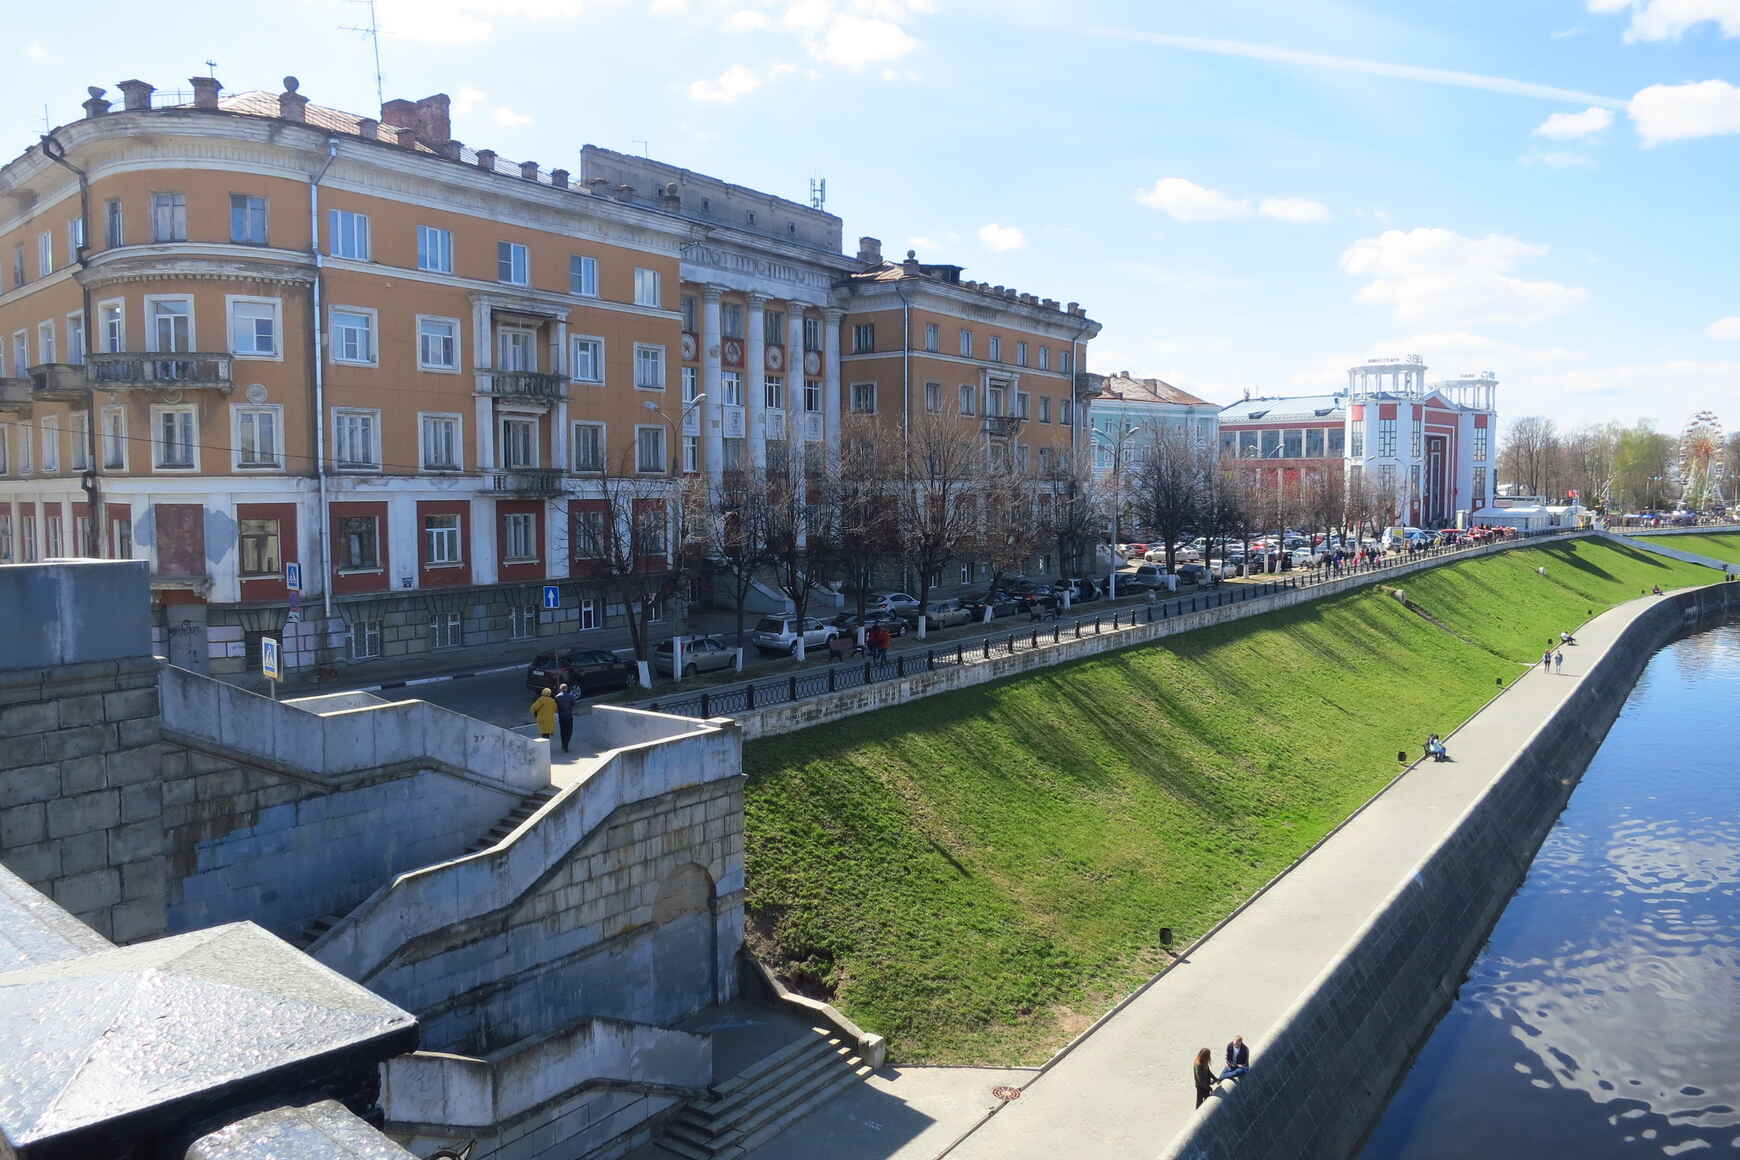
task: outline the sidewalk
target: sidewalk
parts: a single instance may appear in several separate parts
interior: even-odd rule
[[[1628,623],[1659,598],[1645,598],[1609,611],[1581,628],[1562,675],[1533,668],[1446,740],[1453,762],[1416,765],[1301,862],[1193,948],[1171,970],[1081,1038],[1028,1086],[1019,1100],[1002,1106],[948,1155],[951,1160],[1055,1160],[1059,1157],[1113,1160],[1158,1154],[1193,1117],[1192,1058],[1199,1047],[1210,1047],[1218,1071],[1226,1042],[1242,1033],[1260,1070],[1266,1038],[1274,1026],[1382,903],[1519,751],[1535,728],[1557,710]]]

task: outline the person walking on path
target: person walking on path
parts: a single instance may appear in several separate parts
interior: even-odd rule
[[[574,710],[578,698],[564,682],[560,687],[554,699],[556,707],[562,753],[568,753],[574,727]]]
[[[1241,1035],[1236,1035],[1227,1045],[1225,1054],[1226,1066],[1219,1075],[1220,1080],[1238,1080],[1248,1073],[1250,1061],[1249,1049]]]
[[[1550,648],[1543,653],[1542,663],[1543,667],[1543,671],[1551,671],[1552,660],[1553,654]]]
[[[1554,663],[1555,671],[1562,674],[1562,670],[1564,661],[1564,655],[1562,650],[1554,652]]]
[[[1196,1107],[1200,1106],[1212,1092],[1217,1080],[1209,1065],[1212,1057],[1209,1047],[1202,1047],[1197,1054],[1193,1070],[1193,1076],[1196,1094]]]
[[[547,742],[555,731],[558,713],[558,709],[550,688],[544,688],[537,699],[531,704],[529,712],[536,722],[540,736]]]

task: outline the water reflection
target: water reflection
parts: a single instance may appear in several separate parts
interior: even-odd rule
[[[1655,657],[1473,967],[1453,1006],[1435,1031],[1362,1153],[1367,1160],[1395,1158],[1675,1156],[1705,1150],[1740,1151],[1740,820],[1733,816],[1740,776],[1740,625],[1727,625],[1672,644]]]

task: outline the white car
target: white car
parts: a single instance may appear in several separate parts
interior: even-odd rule
[[[915,596],[902,592],[890,592],[886,593],[873,593],[866,599],[865,612],[874,612],[900,614],[905,610],[918,608],[919,601]]]
[[[796,619],[767,617],[758,621],[751,635],[751,642],[758,651],[765,655],[785,653],[795,656],[800,632],[806,652],[825,646],[828,641],[839,635],[839,630],[814,617],[804,617],[800,625]]]

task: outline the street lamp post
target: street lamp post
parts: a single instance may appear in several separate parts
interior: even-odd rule
[[[705,392],[697,395],[685,405],[676,425],[672,424],[670,418],[653,399],[644,400],[642,405],[670,427],[674,436],[681,440],[681,425],[695,409],[707,396]],[[683,639],[682,635],[674,635],[672,641],[672,678],[677,681],[681,680],[684,668]],[[651,687],[651,676],[646,662],[640,662],[642,687]],[[676,474],[673,456],[671,474]],[[739,669],[741,664],[739,652]]]

